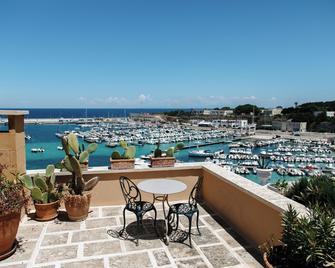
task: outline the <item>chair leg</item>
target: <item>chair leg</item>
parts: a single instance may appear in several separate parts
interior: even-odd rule
[[[177,231],[179,226],[179,215],[177,212],[176,217],[176,226],[175,231]]]
[[[200,236],[201,234],[199,227],[199,211],[197,211],[197,219],[196,223],[197,225],[197,229]]]
[[[157,237],[159,236],[157,229],[157,211],[155,207],[153,208],[154,212],[154,227]]]
[[[119,234],[121,237],[125,229],[126,224],[126,220],[125,216],[126,208],[124,208],[123,211],[123,228],[119,233]]]
[[[193,215],[189,216],[187,216],[189,220],[189,233],[188,231],[189,239],[189,243],[191,248],[192,248],[191,235],[192,220],[192,217]]]
[[[172,232],[171,220],[170,218],[172,217],[172,213],[169,211],[167,216],[167,220],[166,218],[168,227],[167,234],[168,235],[170,235]]]

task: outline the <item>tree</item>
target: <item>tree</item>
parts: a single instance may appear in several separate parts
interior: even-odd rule
[[[255,116],[256,115],[260,113],[260,109],[256,105],[248,104],[243,104],[245,105],[241,105],[237,106],[234,110],[234,113],[238,115],[243,114],[249,114],[254,112]]]

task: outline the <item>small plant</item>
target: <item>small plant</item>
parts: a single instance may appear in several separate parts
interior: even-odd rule
[[[30,191],[32,199],[36,203],[40,203],[44,204],[54,202],[60,199],[62,191],[62,186],[56,184],[56,178],[54,173],[55,167],[52,165],[48,165],[46,169],[45,175],[36,174],[33,178],[28,175],[23,175],[20,179],[24,186]]]
[[[310,208],[311,208],[317,205],[329,211],[335,216],[335,180],[328,176],[321,176],[319,177],[305,177],[295,182],[289,187],[285,193],[285,196],[294,200]]]
[[[96,143],[92,143],[88,145],[86,150],[84,144],[79,144],[77,137],[74,133],[69,133],[71,134],[67,135],[66,139],[62,139],[62,144],[64,152],[65,150],[66,155],[70,154],[70,151],[72,151],[72,155],[79,161],[80,164],[88,163],[89,155],[95,152],[97,148],[98,145]]]
[[[171,147],[169,148],[164,152],[160,149],[160,142],[158,142],[157,145],[157,147],[154,152],[154,156],[155,158],[160,157],[162,157],[164,153],[166,157],[174,157],[175,152],[179,151],[180,150],[184,147],[184,144],[182,143],[178,143],[175,147]]]
[[[278,190],[281,194],[285,194],[286,190],[287,192],[288,186],[288,182],[284,179],[279,179],[279,180],[275,182],[273,186],[277,189],[278,189]]]
[[[27,199],[24,195],[23,191],[23,187],[22,185],[19,181],[7,179],[4,174],[5,169],[7,169],[7,166],[0,163],[0,216],[3,216],[11,214],[20,212],[21,208],[26,204]]]
[[[70,134],[62,138],[62,142],[64,150],[66,156],[62,162],[63,167],[67,170],[72,173],[72,177],[71,181],[68,186],[70,195],[83,195],[83,192],[92,190],[97,184],[100,178],[95,177],[86,182],[83,177],[82,170],[80,165],[80,161],[77,157],[79,153],[78,147],[78,142],[76,137],[74,134]],[[87,155],[88,151],[85,151],[80,154],[83,154],[85,152],[83,159],[85,159]],[[75,153],[71,155],[71,149]]]
[[[111,154],[111,158],[114,160],[121,159],[134,159],[135,157],[136,151],[136,147],[134,146],[128,146],[128,144],[124,141],[120,141],[119,145],[123,148],[124,151],[123,154],[116,150]]]
[[[335,267],[334,257],[335,255],[335,220],[333,215],[328,211],[324,210],[317,206],[312,209],[310,209],[308,214],[303,216],[298,214],[296,210],[290,205],[283,215],[282,224],[283,229],[282,234],[281,246],[273,246],[273,243],[266,243],[262,248],[267,254],[269,262],[276,267],[305,267],[309,268],[316,267]]]
[[[258,167],[261,169],[268,169],[269,167],[270,161],[271,160],[263,156],[259,156],[258,163]]]

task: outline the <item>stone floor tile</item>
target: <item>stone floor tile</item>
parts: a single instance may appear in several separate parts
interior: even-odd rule
[[[42,263],[58,261],[63,260],[72,259],[77,257],[77,254],[78,246],[74,246],[72,245],[70,246],[64,246],[49,248],[40,249],[37,257],[36,258],[36,263]]]
[[[97,268],[104,267],[104,260],[102,259],[98,259],[96,260],[80,261],[65,263],[61,264],[61,268]]]
[[[74,222],[64,221],[54,220],[53,222],[49,222],[48,225],[47,229],[47,233],[54,232],[71,231],[76,230],[80,230],[80,222]]]
[[[30,259],[34,250],[36,245],[36,241],[22,241],[24,242],[19,242],[19,245],[15,253],[10,257],[6,259],[1,261],[1,264],[6,263],[24,261],[26,261]]]
[[[47,234],[45,235],[41,245],[44,246],[58,245],[62,244],[66,244],[67,242],[68,237],[68,233],[62,233],[60,234]]]
[[[88,217],[88,219],[93,218],[98,218],[99,216],[99,208],[97,207],[92,207],[94,208],[90,208],[88,215],[87,219]]]
[[[97,229],[85,230],[74,232],[73,233],[71,242],[81,242],[97,240],[101,240],[110,239],[110,237],[107,232],[107,229],[105,228],[101,228]]]
[[[111,268],[139,268],[152,267],[148,253],[144,252],[145,253],[140,253],[124,255],[110,257],[109,260],[109,264]]]
[[[38,239],[41,233],[44,226],[42,225],[21,225],[23,226],[19,226],[18,235],[16,236],[20,239],[27,240],[31,240]]]
[[[11,268],[25,268],[28,266],[25,264],[14,264],[12,265],[0,266],[0,267]],[[1,261],[0,264],[2,264]]]
[[[200,258],[195,258],[184,260],[180,260],[176,261],[176,264],[178,268],[206,268],[208,267],[204,260],[203,259],[199,257]]]
[[[222,227],[219,222],[214,219],[210,216],[205,216],[201,218],[214,230],[222,229]]]
[[[189,222],[189,221],[187,217],[183,216],[179,216],[179,221],[185,229],[187,228],[188,230]],[[196,228],[197,224],[196,226],[196,214],[194,214],[192,218],[192,228]],[[199,218],[199,227],[202,226],[204,226],[204,224],[200,217]]]
[[[198,235],[198,233],[197,229],[192,229],[192,233],[195,235],[192,235],[192,240],[198,245],[203,245],[207,244],[220,243],[220,241],[216,236],[216,235],[212,233],[212,232],[209,228],[205,227],[200,227],[199,230],[200,228],[201,235]]]
[[[153,253],[154,256],[157,264],[158,266],[169,265],[170,263],[170,261],[165,251],[165,250],[161,249],[163,250],[154,250]]]
[[[173,258],[182,258],[198,256],[199,254],[199,252],[194,248],[190,248],[188,245],[180,243],[170,242],[168,247],[167,248],[171,254]]]
[[[99,218],[90,220],[86,220],[85,223],[87,229],[95,228],[106,227],[115,226],[117,225],[115,217],[111,217],[109,218]]]
[[[136,242],[125,240],[124,242],[126,250],[127,251],[133,251],[151,249],[162,248],[163,246],[163,245],[160,239],[156,238],[157,239],[147,239],[149,240],[143,239],[139,239],[139,243],[137,247],[135,243]]]
[[[214,267],[226,267],[235,265],[239,264],[239,262],[224,245],[214,245],[216,246],[201,247],[201,250],[205,255],[209,261],[213,266]]]
[[[84,246],[84,256],[91,256],[102,255],[120,253],[121,251],[121,246],[120,241],[114,240],[112,241],[97,242],[89,243],[85,243]]]
[[[235,251],[243,260],[248,266],[248,267],[255,268],[259,268],[263,267],[247,250],[243,248],[244,249],[240,249],[236,251]]]
[[[218,231],[217,234],[221,237],[233,248],[234,248],[245,246],[249,244],[244,240],[235,232],[231,230],[227,230],[229,231],[223,229]]]
[[[123,207],[119,206],[115,207],[103,207],[102,210],[102,217],[117,216],[118,216],[122,215],[123,211]]]

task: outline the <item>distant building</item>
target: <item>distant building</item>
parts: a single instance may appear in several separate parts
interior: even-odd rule
[[[283,109],[281,108],[270,108],[272,109],[268,109],[264,110],[263,114],[271,117],[276,115],[280,115],[281,114]]]
[[[203,115],[212,116],[228,116],[233,114],[233,110],[210,110],[207,109],[203,110]]]
[[[326,114],[327,117],[335,117],[335,111],[327,111]]]
[[[275,130],[287,131],[292,132],[306,132],[307,126],[307,122],[293,122],[292,120],[282,121],[281,121],[276,120],[272,121],[272,128]]]

